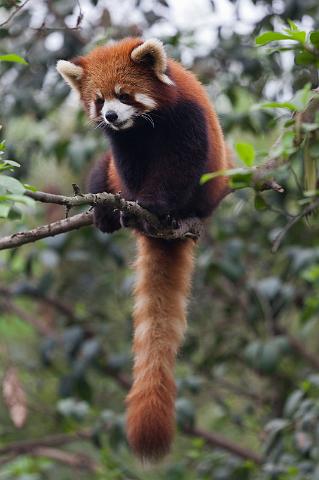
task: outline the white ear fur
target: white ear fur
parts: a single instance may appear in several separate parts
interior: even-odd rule
[[[79,83],[83,75],[84,71],[82,67],[71,62],[63,60],[59,60],[56,65],[57,70],[66,82],[72,88],[76,90],[77,91],[79,91]]]
[[[169,85],[173,85],[174,83],[165,73],[167,66],[167,56],[163,44],[160,40],[156,39],[149,39],[142,44],[137,47],[132,51],[131,56],[132,60],[137,63],[147,62],[148,57],[152,57],[153,61],[152,67],[157,77],[164,83]]]

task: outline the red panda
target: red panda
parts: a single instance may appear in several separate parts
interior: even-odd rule
[[[90,118],[104,130],[110,142],[111,150],[93,169],[90,178],[90,192],[95,193],[106,191],[115,193],[119,191],[125,199],[132,200],[161,217],[169,216],[178,220],[190,217],[207,218],[229,191],[225,177],[218,177],[204,185],[200,185],[200,178],[204,173],[229,168],[231,164],[217,116],[203,87],[193,74],[167,56],[162,43],[154,39],[128,38],[110,45],[98,47],[85,56],[68,61],[59,60],[57,70],[71,87],[77,91]],[[157,460],[168,452],[174,435],[176,390],[173,373],[176,355],[184,335],[186,324],[186,306],[193,266],[194,240],[159,240],[136,232],[138,248],[136,267],[134,322],[134,362],[133,385],[127,399],[127,437],[133,451],[143,460]],[[94,212],[95,225],[103,232],[113,232],[121,227],[120,214],[104,206],[96,206]]]

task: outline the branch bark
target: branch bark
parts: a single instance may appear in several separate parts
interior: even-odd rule
[[[259,465],[263,464],[263,457],[257,453],[234,442],[216,433],[209,432],[197,427],[193,427],[184,429],[185,433],[189,435],[198,437],[203,439],[207,445],[225,450],[231,453],[236,456],[245,460],[250,460],[255,463]]]
[[[57,195],[39,191],[33,192],[28,190],[23,194],[39,202],[63,205],[67,208],[67,213],[72,208],[78,206],[88,205],[92,207],[98,205],[104,205],[119,211],[129,217],[130,221],[127,226],[143,231],[148,236],[170,240],[188,238],[198,239],[203,230],[203,222],[197,218],[190,218],[179,221],[177,226],[167,225],[167,222],[161,220],[155,215],[149,211],[141,207],[137,202],[127,201],[118,194],[113,194],[104,192],[95,194],[90,193],[86,194],[79,194],[77,185],[73,185],[76,195],[72,196]],[[93,224],[93,213],[87,212],[46,225],[38,227],[29,231],[21,232],[0,239],[0,250],[14,248],[27,243],[31,243],[41,239],[53,236],[86,226]],[[273,170],[278,167],[277,159],[270,158],[264,165],[257,167],[253,175],[253,182],[260,192],[262,190],[272,189],[278,192],[283,192],[283,188],[273,179],[269,178]],[[228,193],[232,193],[230,189]]]
[[[40,226],[28,231],[20,232],[4,237],[0,239],[0,250],[8,249],[18,247],[25,244],[34,242],[41,239],[54,236],[87,226],[93,224],[93,214],[90,212],[80,214],[46,225]]]
[[[130,228],[135,228],[142,231],[147,235],[152,237],[172,240],[173,239],[191,238],[196,239],[200,236],[203,228],[203,222],[197,218],[191,218],[181,221],[175,226],[168,226],[166,221],[162,221],[152,213],[142,207],[136,202],[126,201],[118,194],[103,193],[95,194],[76,195],[72,197],[41,192],[36,192],[26,191],[25,195],[37,201],[56,204],[63,205],[69,210],[73,207],[87,205],[91,206],[100,205],[105,205],[120,211],[128,216],[130,223]],[[93,224],[93,213],[89,211],[46,225],[40,226],[29,231],[19,232],[0,239],[0,250],[13,248],[45,238],[53,236],[86,226]]]

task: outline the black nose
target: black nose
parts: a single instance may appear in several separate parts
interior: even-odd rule
[[[112,110],[110,110],[106,112],[105,115],[104,114],[106,120],[112,123],[116,121],[118,118],[118,116],[116,112]]]

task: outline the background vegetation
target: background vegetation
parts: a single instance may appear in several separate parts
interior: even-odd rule
[[[161,465],[142,468],[129,452],[124,435],[124,398],[130,383],[131,361],[131,290],[133,279],[134,242],[129,231],[121,231],[109,237],[89,227],[7,251],[0,254],[0,371],[3,401],[0,405],[0,480],[80,479],[259,480],[319,479],[319,363],[318,344],[319,297],[318,158],[319,148],[317,100],[319,47],[319,8],[317,0],[261,1],[224,0],[207,2],[206,13],[232,12],[234,22],[209,23],[209,17],[182,27],[173,19],[177,0],[116,2],[57,0],[20,2],[15,0],[1,0],[0,7],[0,83],[1,99],[0,226],[2,236],[63,218],[64,208],[54,205],[42,206],[23,196],[27,184],[44,191],[72,195],[72,182],[85,189],[85,180],[90,164],[106,147],[106,139],[89,125],[78,102],[55,72],[56,59],[71,58],[109,40],[131,35],[160,36],[167,46],[169,54],[181,60],[201,78],[217,108],[228,142],[237,153],[239,170],[228,173],[236,191],[224,201],[212,219],[199,245],[189,316],[189,328],[176,370],[178,386],[177,415],[179,428],[172,453]],[[266,162],[277,183],[284,188],[262,192],[253,179],[255,166]]]

